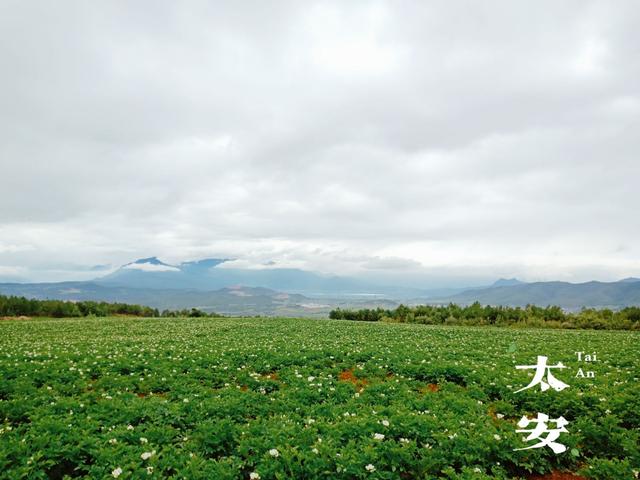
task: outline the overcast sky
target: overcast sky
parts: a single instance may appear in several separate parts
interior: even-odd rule
[[[534,280],[608,280],[640,274],[640,28],[640,5],[636,0],[594,1],[265,2],[59,1],[0,0],[0,278],[39,280],[90,278],[102,269],[154,254],[170,262],[206,257],[234,257],[238,266],[253,267],[269,262],[324,272],[394,278],[424,278],[425,284],[479,283],[502,276]]]

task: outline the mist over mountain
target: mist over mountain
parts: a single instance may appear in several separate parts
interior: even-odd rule
[[[500,287],[507,286],[520,285],[526,283],[514,278],[507,279],[503,278],[500,278],[491,285],[493,287]]]
[[[177,309],[194,307],[221,313],[244,315],[260,314],[275,315],[323,315],[335,306],[360,308],[393,307],[399,304],[446,303],[470,304],[477,301],[483,304],[517,306],[532,304],[543,306],[556,305],[568,309],[578,309],[584,307],[605,307],[620,308],[630,305],[640,305],[640,278],[630,277],[614,282],[598,282],[572,283],[555,281],[527,283],[515,278],[501,278],[488,285],[478,287],[438,288],[424,289],[390,285],[383,286],[361,279],[322,274],[294,268],[278,268],[267,264],[262,268],[231,268],[229,258],[209,258],[170,264],[154,256],[139,259],[125,264],[109,274],[87,281],[42,283],[0,283],[0,294],[22,296],[41,299],[59,299],[72,301],[91,300],[137,303],[159,308]]]
[[[274,268],[270,267],[250,269],[236,268],[221,268],[228,259],[218,259],[214,258],[185,262],[175,265],[168,264],[155,257],[148,257],[126,264],[108,275],[95,279],[94,283],[101,285],[139,288],[212,290],[237,285],[252,287],[262,287],[282,291],[315,295],[376,294],[415,295],[424,293],[418,289],[379,286],[353,278],[325,275],[294,268]]]

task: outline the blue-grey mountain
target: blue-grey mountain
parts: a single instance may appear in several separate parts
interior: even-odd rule
[[[632,277],[615,282],[589,282],[576,284],[565,282],[545,282],[525,283],[515,278],[501,279],[485,287],[426,289],[377,285],[360,279],[320,274],[299,269],[266,267],[258,269],[229,268],[228,259],[214,258],[171,264],[164,262],[156,257],[147,257],[125,264],[112,273],[87,282],[29,283],[0,283],[0,294],[22,296],[41,299],[86,300],[137,303],[162,309],[197,308],[222,313],[244,315],[260,314],[277,315],[320,315],[335,307],[371,308],[379,306],[392,308],[398,304],[449,303],[469,304],[477,301],[483,304],[518,306],[533,304],[544,306],[555,305],[568,309],[578,309],[584,307],[605,307],[620,308],[631,305],[640,305],[640,279]]]
[[[522,306],[533,304],[542,306],[557,305],[567,309],[578,309],[584,307],[603,307],[620,308],[633,305],[640,305],[640,281],[630,281],[626,279],[615,282],[602,282],[594,281],[582,283],[574,283],[554,281],[550,282],[540,282],[503,286],[494,286],[487,288],[470,290],[439,300],[463,304],[469,304],[477,301],[483,304],[493,305]]]

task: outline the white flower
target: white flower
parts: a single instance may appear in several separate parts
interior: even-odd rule
[[[127,427],[127,430],[133,430],[134,428],[133,426],[129,424]]]
[[[312,382],[316,379],[315,378],[314,376],[309,376],[307,380],[309,381],[307,382]]]
[[[148,439],[144,437],[140,437],[140,441],[142,444],[146,444],[148,443]]]
[[[154,450],[150,452],[145,452],[141,454],[141,459],[146,460],[147,460],[155,454],[155,450]]]
[[[118,467],[112,471],[112,475],[114,478],[118,478],[123,472],[123,470],[119,467]]]
[[[374,439],[378,440],[382,440],[386,437],[385,436],[384,434],[376,433],[374,435]]]
[[[251,472],[249,475],[250,480],[260,480],[261,477],[260,477],[259,473],[255,472]]]
[[[183,401],[185,403],[189,403],[189,399],[188,398],[184,398]]]
[[[497,412],[496,416],[499,420],[500,419],[504,418],[504,414],[498,413]]]
[[[382,420],[381,423],[383,426],[388,427],[389,425],[389,421],[387,420]]]
[[[481,469],[479,467],[475,467],[473,471],[476,473],[481,473]]]
[[[279,457],[280,454],[278,450],[274,448],[269,450],[269,455],[273,457]]]
[[[110,438],[112,439],[108,440],[108,444],[109,443],[113,445],[117,443],[117,439],[115,438]]]
[[[409,439],[403,437],[398,440],[402,443],[409,443]]]
[[[497,434],[494,434],[493,436],[496,441],[497,441],[501,440],[501,436]]]
[[[312,450],[313,453],[318,454],[319,452],[319,450],[318,449],[314,447]]]
[[[367,470],[369,472],[374,472],[376,470],[374,465],[370,464],[369,464],[365,466],[365,470]]]
[[[147,466],[146,470],[148,475],[151,475],[153,472],[153,467],[151,466]]]

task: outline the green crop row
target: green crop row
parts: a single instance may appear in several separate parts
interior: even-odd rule
[[[577,330],[526,330],[290,319],[179,318],[175,319],[87,318],[0,322],[0,479],[116,478],[233,479],[344,479],[511,479],[561,469],[597,479],[633,479],[640,466],[640,386],[639,333]],[[558,441],[567,446],[566,452],[557,455],[548,448],[515,451],[529,445],[516,430],[519,418],[540,412],[569,421]],[[570,387],[561,391],[533,389],[515,393],[530,382],[533,372],[514,368],[518,365],[533,365],[540,354],[567,367],[553,373]],[[597,355],[597,361],[587,363],[577,357],[579,351]]]

